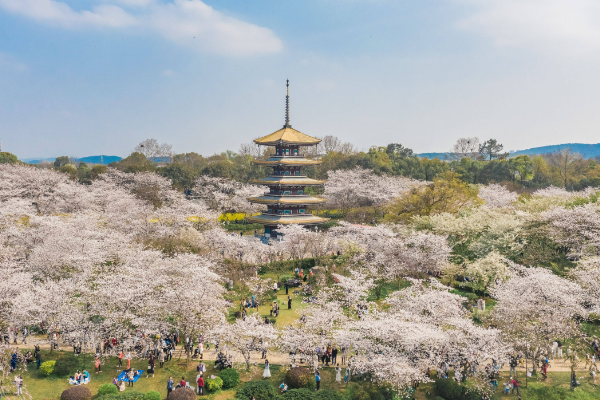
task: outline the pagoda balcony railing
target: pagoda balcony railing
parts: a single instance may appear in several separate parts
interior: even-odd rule
[[[293,154],[295,155],[290,154],[286,155],[284,154],[280,155],[273,153],[274,154],[270,154],[269,157],[287,157],[300,158],[304,158],[305,156],[305,154]]]
[[[266,192],[265,191],[264,196],[272,196],[291,197],[304,197],[308,196],[311,197],[315,197],[320,198],[317,196],[313,196],[307,193],[301,194],[282,194]]]
[[[287,175],[275,174],[271,174],[267,176],[270,177],[278,178],[282,177],[297,178],[307,178],[307,175]]]

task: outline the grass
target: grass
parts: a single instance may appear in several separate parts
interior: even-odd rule
[[[127,387],[126,392],[134,390],[144,393],[156,389],[165,399],[167,394],[166,383],[170,375],[178,383],[183,375],[187,380],[194,381],[197,374],[196,369],[197,361],[186,363],[184,359],[180,360],[174,359],[165,363],[164,368],[156,367],[154,377],[146,378],[145,372],[134,385],[133,388]],[[49,400],[54,399],[59,399],[62,391],[70,387],[68,383],[68,377],[58,377],[53,375],[46,377],[41,375],[34,364],[29,365],[29,370],[18,372],[23,376],[25,387],[34,400],[43,399]],[[117,367],[118,362],[115,356],[108,359],[102,367],[103,372],[99,374],[94,374],[93,357],[88,357],[89,361],[85,366],[91,376],[91,381],[87,386],[95,396],[100,385],[111,382],[114,377],[118,375]],[[240,385],[251,380],[263,380],[264,365],[253,365],[248,372],[241,368],[237,368],[240,373],[241,381]],[[335,382],[335,372],[333,368],[321,368],[322,388],[341,389],[344,386]],[[272,377],[268,379],[276,389],[283,381],[287,371],[281,365],[271,365],[271,371]],[[202,396],[208,400],[220,400],[233,399],[237,388]],[[215,362],[208,360],[204,360],[207,370],[207,377],[212,374],[217,375],[219,371],[213,368]],[[44,361],[56,359],[63,353],[55,351],[51,354],[47,351],[42,351]],[[140,360],[131,362],[132,367],[146,371],[148,361]],[[11,374],[10,379],[14,381],[14,374]]]

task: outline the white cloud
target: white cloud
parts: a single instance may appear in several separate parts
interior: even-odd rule
[[[492,38],[496,46],[526,47],[547,51],[555,51],[586,52],[600,49],[600,3],[596,0],[496,0],[460,0],[458,1],[471,7],[472,14],[459,22],[459,27],[478,32]]]
[[[283,47],[281,41],[271,30],[227,16],[199,0],[176,0],[172,2],[159,2],[155,0],[111,0],[125,6],[132,6],[136,9],[127,11],[117,5],[104,3],[93,7],[89,10],[76,11],[64,2],[53,0],[0,0],[0,8],[42,22],[72,28],[98,27],[103,28],[121,28],[133,26],[148,31],[153,31],[180,45],[203,51],[232,55],[246,55],[277,52]]]

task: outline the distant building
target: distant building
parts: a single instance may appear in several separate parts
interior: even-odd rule
[[[277,237],[276,229],[278,225],[298,224],[312,226],[324,223],[330,219],[316,216],[309,211],[308,206],[324,203],[326,199],[314,197],[305,192],[307,186],[322,186],[326,181],[312,179],[303,174],[302,170],[304,166],[321,164],[320,160],[307,159],[300,152],[300,147],[316,146],[321,140],[304,134],[292,128],[289,121],[289,80],[287,84],[288,91],[286,97],[286,115],[285,124],[282,129],[261,138],[254,140],[256,144],[275,147],[275,153],[270,156],[268,160],[262,161],[257,160],[254,164],[269,166],[273,168],[272,174],[260,180],[252,181],[253,184],[269,186],[269,192],[259,197],[247,198],[252,203],[263,204],[267,206],[267,210],[256,216],[248,217],[247,222],[258,223],[265,225],[265,237]]]

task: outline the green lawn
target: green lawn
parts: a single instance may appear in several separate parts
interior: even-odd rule
[[[167,394],[166,385],[168,377],[172,376],[177,383],[183,375],[187,380],[194,380],[197,374],[196,369],[197,361],[193,361],[187,364],[184,359],[180,360],[174,359],[164,364],[164,368],[155,367],[155,377],[146,378],[146,373],[134,384],[133,389],[128,387],[125,391],[136,390],[144,393],[156,389],[165,399]],[[34,363],[29,365],[28,371],[22,373],[27,391],[31,394],[33,399],[59,399],[62,392],[69,387],[68,377],[58,377],[54,376],[46,377],[40,374]],[[84,364],[91,376],[91,382],[87,385],[95,396],[100,385],[104,383],[110,383],[114,377],[118,375],[117,368],[118,362],[114,356],[102,366],[103,373],[98,374],[94,373],[93,359],[88,356],[88,361]],[[335,382],[335,372],[333,368],[321,368],[322,388],[340,389],[344,386]],[[239,368],[242,382],[262,379],[264,365],[251,366],[249,373]],[[272,377],[268,379],[276,388],[284,379],[286,371],[280,365],[271,365]],[[236,390],[232,389],[204,396],[204,398],[211,400],[220,400],[233,399]],[[213,368],[214,361],[205,360],[208,377],[212,374],[218,375],[219,371]],[[47,351],[43,351],[43,361],[57,359],[61,353],[56,351],[51,354]],[[147,361],[132,361],[133,367],[146,371]],[[9,378],[14,379],[14,374]]]

